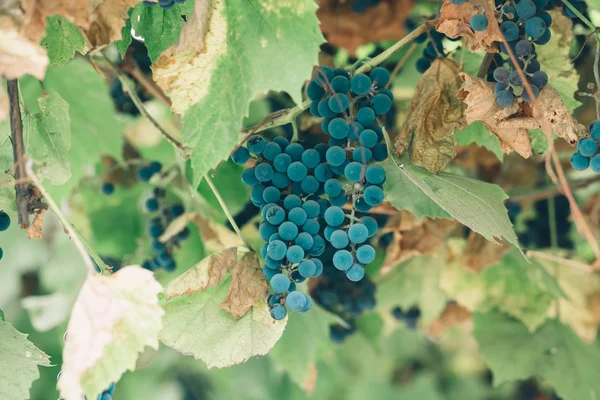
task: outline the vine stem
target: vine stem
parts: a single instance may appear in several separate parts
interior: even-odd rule
[[[13,155],[15,166],[15,182],[16,200],[18,216],[18,221],[22,229],[27,229],[30,223],[29,216],[28,186],[25,166],[26,162],[26,154],[23,136],[23,127],[20,107],[18,81],[17,79],[7,81],[7,88],[10,104],[10,120]]]
[[[83,260],[86,265],[89,274],[93,274],[97,272],[90,256],[90,248],[83,243],[82,239],[76,230],[68,221],[54,200],[46,190],[39,179],[33,171],[32,167],[33,163],[32,160],[28,160],[25,166],[26,171],[29,178],[39,191],[46,201],[51,210],[60,222],[73,241]],[[102,273],[106,273],[106,268],[104,262],[98,263]]]
[[[227,207],[225,202],[221,196],[220,193],[209,176],[205,173],[204,178],[210,187],[213,193],[217,199],[227,218],[230,223],[238,236],[247,248],[252,250],[251,246],[245,239],[242,234],[240,229],[234,219]]]

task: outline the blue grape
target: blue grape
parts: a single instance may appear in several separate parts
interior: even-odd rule
[[[375,260],[375,250],[372,246],[368,245],[361,245],[356,251],[356,257],[359,262],[364,265],[364,264],[368,264]]]
[[[319,235],[314,235],[313,238],[314,242],[313,246],[309,252],[310,255],[313,256],[317,257],[321,255],[322,255],[325,250],[325,240]]]
[[[310,297],[305,295],[306,299],[306,303],[304,307],[299,311],[301,312],[305,312],[309,311],[312,306],[312,300]],[[314,273],[313,276],[315,276]]]
[[[155,174],[153,170],[148,167],[144,167],[146,168],[141,168],[138,172],[138,179],[139,179],[143,182],[148,182],[154,174]]]
[[[330,240],[329,240],[334,248],[338,249],[342,249],[348,246],[349,242],[348,234],[344,231],[340,229],[339,229],[331,233]]]
[[[289,241],[293,240],[297,237],[298,233],[298,229],[297,225],[292,222],[288,221],[286,221],[281,224],[278,229],[278,233],[281,237],[284,240]]]
[[[551,31],[548,29],[547,29],[542,36],[535,40],[535,43],[541,45],[547,44],[550,41],[551,37]]]
[[[517,42],[515,47],[516,51],[517,54],[521,56],[529,56],[533,51],[533,46],[530,41],[526,39],[522,39]]]
[[[355,263],[346,271],[346,274],[349,280],[353,282],[357,282],[364,278],[365,272],[364,268],[359,264]]]
[[[348,163],[344,169],[344,174],[348,180],[348,181],[353,182],[358,182],[362,180],[364,172],[364,168],[363,164],[359,162],[354,161],[349,163]]]
[[[332,79],[331,84],[334,93],[340,93],[344,94],[348,92],[350,89],[350,84],[349,79],[343,76],[337,76]]]
[[[368,166],[365,173],[365,177],[368,183],[375,184],[382,184],[385,179],[385,170],[379,165],[375,164]]]
[[[333,197],[339,196],[342,192],[342,186],[340,182],[336,179],[330,179],[325,182],[324,187],[325,192],[328,196]]]
[[[590,134],[594,139],[599,139],[600,141],[600,120],[596,120],[591,123],[589,128]]]
[[[159,206],[159,204],[158,199],[157,199],[153,197],[148,199],[147,199],[145,203],[145,209],[149,212],[154,212],[158,210]]]
[[[470,24],[471,28],[475,31],[483,31],[487,29],[489,22],[488,23],[488,18],[483,14],[477,14],[472,16],[470,20]]]
[[[529,60],[529,64],[527,65],[526,72],[530,73],[534,73],[540,70],[541,65],[540,64],[535,58],[533,58]]]
[[[384,198],[384,194],[382,189],[377,186],[368,186],[364,191],[364,201],[370,206],[374,207],[382,203]]]
[[[319,164],[321,160],[321,156],[317,150],[313,149],[308,149],[303,152],[303,153],[301,157],[301,161],[305,164],[307,168],[313,169]]]
[[[375,113],[379,115],[385,114],[391,109],[392,103],[390,98],[384,94],[378,94],[373,97],[371,101],[371,105]]]
[[[295,263],[299,263],[304,257],[304,250],[309,250],[307,249],[303,249],[302,246],[298,245],[293,245],[288,248],[286,255],[288,262],[295,264]],[[306,234],[310,237],[310,238],[312,242],[312,238],[310,235]],[[295,242],[298,243],[298,237]],[[299,236],[304,234],[302,232]]]
[[[265,259],[267,256],[267,251],[268,243],[264,243],[261,247],[260,250],[260,254],[263,259]]]
[[[592,171],[597,172],[595,173],[600,173],[600,154],[596,154],[590,159],[590,163],[589,165]]]
[[[334,206],[329,208],[325,212],[324,217],[327,224],[333,227],[337,227],[341,225],[344,221],[345,217],[344,211],[340,207]]]
[[[540,38],[545,32],[547,28],[545,23],[540,17],[534,17],[526,21],[525,27],[525,31],[527,35],[534,39]]]
[[[241,165],[246,163],[249,159],[250,155],[248,149],[245,147],[239,147],[231,156],[232,161],[237,164]]]
[[[288,216],[288,220],[293,223],[297,226],[302,226],[307,220],[307,215],[306,211],[302,208],[300,207],[296,207],[289,211]]]
[[[170,216],[173,218],[175,218],[179,216],[184,214],[185,210],[182,204],[175,204],[171,207],[170,212]]]
[[[317,277],[321,275],[323,271],[323,264],[320,260],[315,258],[315,259],[311,260],[315,263],[316,268],[315,272],[313,275],[313,277]]]
[[[417,60],[415,65],[417,70],[420,74],[425,72],[429,69],[431,65],[431,61],[426,58],[422,57]]]
[[[543,9],[548,5],[549,1],[550,0],[533,0],[534,4],[536,5],[537,9]]]
[[[375,235],[378,228],[378,224],[376,220],[370,216],[366,216],[361,218],[361,222],[364,224],[368,231],[368,237],[371,237]]]
[[[268,297],[268,301],[267,302],[270,307],[274,307],[276,305],[281,305],[281,298],[282,296],[274,294]],[[270,279],[269,280],[270,282]]]
[[[542,19],[546,25],[546,27],[548,27],[552,24],[553,20],[551,15],[547,12],[545,11],[543,11],[539,13],[536,16]]]
[[[337,146],[339,147],[344,146],[346,145],[347,141],[346,139],[337,139],[332,137],[332,138],[329,139],[328,144],[330,147]]]
[[[374,124],[376,117],[375,118],[375,113],[372,108],[368,107],[364,107],[360,109],[359,109],[357,113],[356,114],[356,119],[362,126],[366,127],[370,127]]]
[[[283,153],[276,156],[273,160],[273,165],[275,169],[276,170],[280,172],[287,172],[287,169],[292,162],[292,160],[289,154],[287,154]]]
[[[165,249],[165,244],[158,241],[153,241],[151,244],[151,250],[156,253],[160,253],[164,251]]]
[[[516,8],[517,15],[522,19],[527,20],[535,15],[537,11],[535,4],[533,1],[529,0],[521,0],[517,3]]]
[[[303,232],[309,233],[311,235],[315,235],[319,232],[320,226],[319,222],[313,219],[309,219],[302,227]]]
[[[300,185],[301,185],[302,192],[305,194],[311,194],[315,193],[319,190],[320,186],[320,184],[318,180],[313,176],[308,176],[303,180],[302,180]]]
[[[274,269],[270,268],[266,265],[264,266],[263,267],[263,273],[267,281],[270,281],[272,278],[273,277],[279,273],[279,270]]]
[[[263,162],[255,166],[254,171],[256,179],[260,182],[267,182],[271,180],[273,176],[274,171],[271,165]]]
[[[331,136],[336,139],[344,139],[348,136],[350,128],[347,122],[342,118],[334,118],[330,123],[328,128]]]
[[[531,78],[531,83],[541,89],[547,85],[548,81],[548,77],[546,73],[542,71],[536,71]]]
[[[102,193],[106,195],[110,195],[114,193],[115,187],[113,183],[108,182],[104,182],[102,185],[101,190]]]
[[[284,202],[284,208],[289,211],[290,210],[297,207],[301,207],[302,205],[302,200],[296,195],[289,195],[285,197]]]
[[[371,79],[367,75],[363,74],[359,74],[352,77],[350,81],[350,86],[353,92],[357,95],[365,95],[370,91],[372,83]]]
[[[502,82],[497,82],[494,87],[494,91],[496,94],[501,91],[503,90],[507,90],[508,86],[508,83]]]
[[[286,308],[282,305],[281,304],[277,304],[273,306],[273,307],[270,311],[270,313],[271,317],[275,320],[282,320],[286,317],[287,312]]]
[[[509,75],[508,71],[503,67],[499,67],[494,70],[493,74],[494,78],[497,82],[501,82],[504,83],[508,81]]]
[[[267,267],[274,270],[280,270],[281,268],[281,260],[275,260],[268,256],[264,259]]]
[[[387,145],[384,143],[378,143],[372,150],[372,155],[374,160],[378,162],[379,162],[383,161],[387,159],[388,153]]]
[[[348,134],[348,138],[353,141],[357,141],[359,140],[359,136],[362,131],[364,128],[359,122],[355,121],[353,121],[350,125],[349,133]]]
[[[301,144],[297,143],[292,143],[285,149],[285,153],[288,154],[293,162],[300,161],[304,152],[304,148]]]
[[[288,187],[291,182],[291,181],[286,173],[280,172],[275,172],[271,181],[272,184],[279,189],[283,189]]]
[[[524,90],[521,96],[524,101],[528,102],[532,102],[532,100],[529,94],[529,92],[528,90]],[[539,95],[539,90],[537,86],[533,84],[529,84],[530,88],[535,98],[537,98]]]
[[[295,291],[288,294],[286,298],[286,303],[287,307],[294,311],[299,311],[303,309],[306,305],[307,301],[307,296],[300,292]]]
[[[308,172],[306,166],[302,162],[296,161],[290,164],[287,170],[287,174],[290,179],[294,182],[299,182],[306,178]]]
[[[359,244],[363,243],[367,240],[369,236],[369,232],[367,227],[362,224],[353,224],[348,231],[348,237],[351,242]]]
[[[264,149],[265,145],[266,147],[266,142],[261,136],[257,135],[253,135],[248,139],[247,143],[247,147],[250,153],[257,155],[260,155]]]
[[[341,193],[340,195],[333,197],[330,198],[331,204],[334,206],[343,207],[341,206],[345,205],[348,200],[348,198],[345,194]]]
[[[349,101],[346,95],[341,93],[337,93],[330,97],[328,101],[328,105],[331,110],[336,113],[341,113],[347,110],[349,106]]]
[[[348,270],[352,265],[354,260],[352,254],[347,250],[338,250],[333,257],[333,265],[338,269],[344,271]]]
[[[282,223],[285,219],[286,214],[284,210],[279,206],[275,205],[275,206],[269,208],[266,213],[266,217],[265,218],[268,223],[274,225],[278,225]],[[275,233],[274,231],[270,234]]]
[[[515,22],[511,21],[504,21],[500,26],[501,31],[505,37],[508,42],[511,42],[517,40],[519,36],[519,27]]]
[[[341,165],[337,166],[330,166],[333,176],[338,175],[342,175],[344,174],[344,170],[346,166],[349,162],[350,161],[346,160]]]
[[[315,263],[311,260],[303,260],[299,265],[298,267],[298,271],[300,275],[306,278],[312,277],[316,271],[316,267]]]
[[[270,143],[267,143],[263,151],[263,156],[266,160],[271,161],[273,161],[277,155],[278,156],[282,152],[281,148],[278,144],[273,142],[268,142]]]
[[[514,7],[505,5],[502,8],[502,16],[503,20],[512,20],[516,19],[517,15],[516,10]]]
[[[300,275],[298,271],[293,271],[290,276],[291,280],[296,283],[301,283],[305,281],[307,279]]]
[[[317,201],[313,200],[306,200],[302,206],[302,209],[305,211],[308,218],[315,218],[319,216],[320,208],[320,207]]]
[[[276,261],[281,261],[286,257],[287,247],[285,243],[279,240],[273,240],[268,244],[267,249],[267,256]]]
[[[504,91],[499,91],[496,95],[496,102],[499,106],[504,107],[506,107],[511,106],[514,100],[514,96],[513,93],[508,90],[502,90]]]
[[[109,388],[104,391],[109,394],[113,394],[116,386],[114,382],[108,387]]]
[[[375,82],[377,83],[378,88],[383,88],[388,83],[390,78],[390,74],[385,68],[381,67],[375,67],[370,73],[370,79]]]
[[[326,159],[329,164],[333,166],[338,166],[343,164],[346,159],[346,153],[344,149],[338,146],[332,146],[334,147],[330,147],[326,154]]]
[[[378,137],[375,131],[371,129],[366,129],[361,132],[359,140],[360,143],[367,148],[371,149],[372,148],[378,143]]]
[[[157,238],[164,233],[164,229],[160,222],[159,218],[157,222],[154,218],[150,223],[148,228],[148,232],[151,238]]]
[[[270,281],[271,286],[273,289],[275,293],[279,294],[287,292],[289,288],[290,284],[290,280],[286,275],[279,273],[272,277]]]
[[[362,146],[355,148],[352,154],[352,159],[357,162],[362,162],[360,163],[366,164],[370,162],[373,156],[372,151],[365,147]]]
[[[263,193],[265,189],[265,185],[260,184],[253,187],[252,186],[251,193],[251,198],[253,202],[258,203],[262,203],[263,199]]]
[[[307,251],[311,250],[314,244],[314,239],[310,233],[306,232],[301,232],[303,233],[299,233],[295,240],[296,245],[302,249]],[[289,256],[288,259],[289,261]]]
[[[317,106],[317,110],[320,115],[326,118],[330,118],[334,117],[338,114],[332,110],[329,106],[329,100],[328,98],[324,98],[319,101],[319,102]]]
[[[592,138],[588,137],[582,139],[578,142],[577,147],[579,154],[580,154],[585,157],[591,157],[597,152],[598,148],[598,146],[596,140]]]
[[[313,81],[312,81],[308,84],[307,89],[307,94],[308,98],[314,101],[320,99],[325,95],[325,91],[317,82]]]
[[[275,187],[271,186],[272,187],[268,187],[263,191],[262,196],[265,203],[274,203],[280,200],[280,194],[281,194],[280,190]]]
[[[273,142],[277,143],[280,147],[282,151],[286,151],[285,150],[289,145],[290,143],[287,138],[280,136],[273,138]]]
[[[327,87],[328,86],[330,81],[335,77],[335,73],[333,69],[327,66],[322,66],[316,71],[314,81],[319,85],[323,87]]]

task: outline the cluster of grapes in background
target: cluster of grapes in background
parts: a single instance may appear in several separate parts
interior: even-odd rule
[[[548,77],[546,73],[540,70],[540,63],[536,60],[535,45],[543,45],[549,42],[551,35],[549,28],[552,22],[552,17],[544,9],[548,7],[549,0],[521,0],[516,3],[510,2],[504,2],[497,0],[497,11],[502,21],[500,29],[525,76],[535,97],[539,96],[539,91],[548,84]],[[496,95],[496,103],[504,108],[512,105],[516,98],[520,97],[527,102],[533,101],[513,63],[509,60],[508,65],[496,68],[493,73],[496,83],[494,90]],[[504,44],[500,44],[500,49],[504,54],[508,54],[508,50]]]
[[[600,173],[600,120],[594,120],[589,128],[591,137],[587,137],[580,139],[577,145],[577,151],[571,158],[571,164],[574,169],[581,171],[591,168],[595,173]]]
[[[147,6],[151,6],[150,7],[158,5],[163,9],[167,10],[170,9],[176,4],[185,2],[185,0],[158,0],[158,2],[146,1],[142,2]]]
[[[420,309],[417,307],[412,307],[406,310],[405,310],[400,307],[395,307],[392,311],[392,315],[398,320],[404,322],[408,328],[413,329],[417,327],[418,320],[421,315]]]
[[[239,147],[231,156],[236,164],[246,164],[251,158],[255,165],[243,171],[242,180],[251,187],[251,200],[254,205],[261,208],[262,222],[259,228],[260,237],[267,242],[260,250],[265,262],[263,271],[273,291],[269,301],[273,318],[282,320],[287,313],[286,308],[300,312],[307,311],[313,302],[310,297],[296,290],[296,284],[321,275],[325,267],[320,258],[328,247],[335,249],[330,263],[351,281],[358,282],[365,276],[364,266],[375,259],[375,249],[366,242],[377,232],[377,222],[371,217],[357,218],[356,212],[365,212],[382,203],[385,171],[377,162],[387,159],[387,150],[382,129],[375,125],[377,116],[386,114],[391,108],[393,96],[385,87],[391,76],[385,68],[376,68],[369,74],[357,74],[351,78],[347,70],[321,67],[307,87],[307,95],[312,100],[310,111],[316,117],[324,118],[321,127],[330,138],[327,144],[320,143],[309,149],[298,143],[291,143],[281,136],[270,142],[255,134],[247,140],[247,147]],[[346,213],[342,207],[349,203],[350,213]]]
[[[0,233],[1,231],[5,231],[9,228],[11,220],[9,216],[6,212],[2,211],[0,211]],[[0,246],[0,261],[3,257],[3,250]]]
[[[415,39],[415,43],[424,43],[429,40],[429,41],[423,51],[422,55],[423,56],[416,61],[416,68],[419,73],[423,73],[428,70],[434,60],[439,57],[446,57],[443,46],[443,40],[448,37],[444,34],[439,32],[432,28],[429,32],[422,34]],[[408,19],[405,24],[406,29],[408,32],[412,32],[417,28],[417,24],[413,20]]]

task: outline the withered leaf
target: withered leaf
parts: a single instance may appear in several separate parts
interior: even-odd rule
[[[31,37],[23,32],[23,17],[17,3],[17,9],[13,10],[11,9],[6,11],[10,13],[15,12],[15,15],[6,15],[2,13],[4,10],[0,10],[0,36],[2,39],[0,42],[0,77],[4,77],[7,79],[15,79],[26,74],[30,74],[42,80],[49,62],[46,52],[39,44],[39,40],[35,37]]]
[[[438,319],[434,320],[427,329],[428,334],[439,339],[443,337],[444,333],[450,328],[470,320],[471,314],[466,308],[456,303],[449,303],[446,307]]]
[[[456,96],[463,82],[460,78],[458,66],[453,60],[438,58],[419,80],[416,90],[413,96],[406,120],[395,143],[399,155],[408,150],[411,161],[433,173],[438,173],[453,159],[456,154],[454,138],[454,129],[460,128],[464,105]]]
[[[497,42],[502,42],[502,34],[494,14],[495,6],[494,0],[471,0],[459,5],[452,4],[449,0],[445,0],[440,11],[441,15],[435,30],[443,33],[452,38],[465,37],[471,41],[471,49],[476,50],[481,47],[485,47],[486,51],[494,53],[498,51]],[[474,31],[470,25],[471,16],[484,13],[488,20],[488,26],[486,30],[482,31]]]
[[[564,139],[573,145],[580,139],[587,135],[587,129],[575,119],[571,115],[568,109],[565,105],[560,95],[555,89],[550,86],[546,86],[541,90],[538,98],[543,115],[539,115],[534,107],[532,114],[534,118],[541,124],[542,118],[546,118],[552,129],[552,133]]]
[[[370,7],[359,13],[352,10],[353,2],[341,0],[320,0],[317,15],[321,23],[321,28],[329,43],[335,46],[343,48],[348,51],[351,55],[355,55],[356,49],[363,44],[385,40],[397,40],[406,35],[404,24],[409,15],[414,0],[383,0],[376,6]],[[365,30],[365,26],[370,27]]]
[[[268,290],[268,287],[261,268],[255,253],[247,252],[240,261],[236,263],[233,272],[231,285],[227,296],[220,306],[223,309],[230,312],[235,318],[239,318],[246,314],[250,309],[259,299],[263,299]]]
[[[466,269],[476,273],[500,261],[505,253],[510,249],[509,245],[505,243],[494,243],[489,241],[475,232],[471,231],[461,257],[461,261]]]

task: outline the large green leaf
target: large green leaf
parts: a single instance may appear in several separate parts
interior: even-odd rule
[[[570,329],[556,320],[548,320],[532,334],[523,324],[499,312],[494,311],[486,314],[475,314],[474,319],[475,328],[474,334],[482,354],[493,373],[494,385],[500,385],[505,382],[516,380],[522,380],[535,376],[546,379],[555,389],[559,396],[566,400],[595,399],[600,391],[600,382],[597,371],[600,364],[600,349],[597,344],[587,345]]]
[[[390,313],[392,309],[398,306],[404,309],[419,305],[424,323],[427,324],[437,318],[446,305],[447,296],[440,287],[440,276],[444,262],[439,258],[428,256],[419,256],[411,259],[396,266],[393,272],[383,276],[384,280],[378,284],[376,295],[377,308],[386,313]]]
[[[460,131],[455,131],[455,136],[456,142],[460,145],[467,145],[474,143],[480,147],[484,147],[493,153],[500,161],[504,161],[504,153],[501,149],[499,140],[497,136],[493,134],[485,127],[481,121],[476,121]]]
[[[61,66],[65,64],[74,57],[76,51],[84,55],[88,49],[88,44],[79,30],[76,26],[63,17],[58,15],[47,17],[46,33],[41,42],[41,46],[46,48],[51,66]]]
[[[0,380],[2,383],[0,386],[0,398],[14,400],[25,400],[29,399],[29,390],[33,381],[39,378],[38,366],[51,366],[48,356],[27,339],[27,335],[21,333],[14,328],[10,323],[0,320]]]
[[[174,53],[171,57],[162,56],[153,67],[154,77],[171,98],[174,112],[184,114],[182,136],[183,143],[190,149],[192,165],[194,172],[193,184],[198,184],[205,173],[219,164],[242,139],[240,133],[243,118],[248,114],[250,101],[258,94],[273,90],[287,91],[298,104],[301,100],[300,86],[311,74],[312,68],[318,61],[319,46],[323,40],[315,12],[318,7],[313,0],[297,0],[289,2],[274,2],[221,0],[213,3],[209,10],[199,4],[183,30],[178,45],[171,48]],[[197,25],[205,24],[208,11],[208,29],[202,30]],[[204,38],[198,36],[198,32],[207,30]]]
[[[518,240],[508,217],[506,208],[503,203],[508,197],[502,189],[495,185],[443,172],[438,175],[434,175],[423,169],[410,164],[404,164],[397,167],[393,162],[386,165],[387,179],[387,197],[394,206],[402,209],[407,208],[403,199],[409,189],[413,193],[417,190],[406,184],[407,179],[420,189],[426,196],[454,218],[492,242],[502,238],[518,248]],[[412,202],[420,207],[425,207],[419,202]],[[431,202],[427,202],[427,210],[431,209]],[[422,195],[418,200],[422,201]]]

